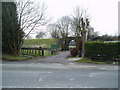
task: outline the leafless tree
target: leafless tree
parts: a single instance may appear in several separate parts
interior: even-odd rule
[[[55,24],[49,24],[48,27],[48,31],[52,37],[53,38],[60,38],[60,35],[58,26]]]
[[[44,32],[40,32],[36,35],[36,39],[38,39],[42,38],[43,40],[43,36],[46,34]]]
[[[86,18],[85,22],[83,18],[81,19],[82,25],[82,29],[81,33],[82,41],[82,53],[81,54],[83,59],[85,54],[84,45],[87,40],[87,35],[88,29],[87,31],[89,24],[88,18],[87,20]]]
[[[59,33],[60,31],[61,38],[65,38],[68,37],[70,28],[71,28],[71,21],[70,17],[66,16],[64,16],[57,22],[57,26],[59,29]]]
[[[72,16],[72,23],[71,27],[72,25],[72,30],[75,36],[81,37],[79,36],[81,36],[81,32],[83,28],[82,25],[82,20],[81,22],[82,17],[84,21],[85,20],[88,18],[87,12],[88,11],[80,8],[81,7],[76,7]]]
[[[77,7],[74,12],[74,13],[72,17],[73,18],[72,21],[72,27],[74,34],[78,37],[80,37],[81,35],[82,41],[82,53],[81,54],[83,59],[84,57],[84,44],[87,39],[87,33],[89,25],[89,20],[87,15],[86,10],[81,9],[78,7]]]
[[[31,39],[33,38],[29,35],[25,38],[27,39]]]
[[[47,9],[45,5],[43,4],[45,3],[41,3],[37,2],[38,3],[28,1],[24,1],[18,0],[20,1],[16,1],[17,6],[18,18],[19,24],[21,28],[21,30],[25,31],[23,32],[28,31],[26,35],[25,34],[24,38],[28,36],[32,31],[36,29],[42,25],[44,25],[48,22],[46,14],[46,9]]]
[[[64,38],[68,37],[70,28],[71,23],[70,25],[71,22],[70,17],[66,16],[63,16],[63,17],[59,19],[56,23],[52,24],[51,23],[48,27],[49,30],[48,30],[53,38]]]

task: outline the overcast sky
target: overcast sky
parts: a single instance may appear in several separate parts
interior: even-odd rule
[[[90,22],[91,20],[91,26],[96,30],[94,31],[99,31],[101,35],[102,34],[114,34],[118,32],[118,1],[120,0],[44,0],[44,1],[48,8],[48,12],[51,17],[56,20],[63,16],[67,15],[69,15],[67,16],[72,15],[74,8],[78,6],[82,8],[88,9],[88,14],[89,14],[91,18]]]
[[[91,26],[94,28],[94,31],[98,31],[100,34],[101,35],[107,34],[112,35],[114,35],[118,33],[118,4],[119,0],[43,0],[45,4],[47,7],[47,12],[49,16],[53,18],[53,21],[55,21],[61,17],[64,16],[68,15],[69,16],[73,14],[74,9],[78,6],[81,8],[87,9],[87,12],[91,18],[90,21]]]

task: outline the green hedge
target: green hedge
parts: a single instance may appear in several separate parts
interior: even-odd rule
[[[91,57],[95,55],[106,55],[106,57],[111,58],[109,59],[114,58],[118,58],[118,57],[120,54],[120,42],[86,42],[85,45],[85,54],[87,57]]]

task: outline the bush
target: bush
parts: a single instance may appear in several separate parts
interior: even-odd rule
[[[74,48],[70,50],[71,57],[76,57],[78,54],[78,49],[76,48]]]
[[[98,55],[96,56],[100,56],[107,57],[109,59],[114,59],[119,58],[120,52],[119,53],[120,49],[120,42],[86,42],[85,45],[85,55],[88,57],[92,57]]]

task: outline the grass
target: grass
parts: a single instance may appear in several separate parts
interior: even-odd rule
[[[25,39],[22,47],[36,47],[49,48],[51,47],[51,44],[56,44],[57,43],[57,39],[26,39],[26,41]]]
[[[8,60],[13,61],[20,60],[24,60],[36,58],[44,57],[48,56],[52,56],[50,53],[50,51],[46,50],[45,49],[44,56],[42,56],[38,55],[38,52],[35,53],[37,54],[35,54],[30,53],[30,50],[28,54],[27,52],[22,53],[22,51],[20,56],[19,56],[5,55],[6,54],[2,55],[3,60]],[[53,55],[57,55],[59,52],[55,53],[53,53]]]
[[[50,48],[52,44],[56,44],[57,43],[57,39],[26,39],[26,41],[25,39],[22,47],[39,47],[46,48]],[[31,51],[27,51],[29,52],[20,52],[21,56],[17,56],[7,55],[2,55],[2,58],[6,60],[22,60],[29,59],[37,57],[43,57],[37,54],[39,53],[37,50],[36,54],[34,53],[33,55]],[[44,54],[45,58],[47,56],[52,56],[50,51],[46,50],[45,49]],[[54,55],[58,54],[56,53],[52,54]],[[41,54],[41,51],[40,52]]]
[[[108,61],[103,61],[105,62],[100,61],[102,62],[98,61],[94,61],[88,58],[82,58],[84,59],[77,60],[74,62],[86,63],[99,64],[112,64],[112,62]]]
[[[81,57],[77,56],[75,57],[68,57],[68,59],[80,58]]]
[[[76,46],[69,46],[69,48],[76,48]]]
[[[26,52],[22,53],[22,51],[20,56],[7,55],[3,54],[5,55],[2,55],[3,60],[9,60],[13,61],[18,60],[23,60],[32,59],[37,57],[41,58],[39,57],[43,57],[37,54],[33,54],[29,52],[29,53]],[[47,50],[45,50],[44,55],[45,56],[51,56]],[[38,53],[38,52],[37,51],[37,53]]]
[[[28,58],[22,56],[18,56],[6,55],[2,55],[2,58],[6,60],[24,60]]]

